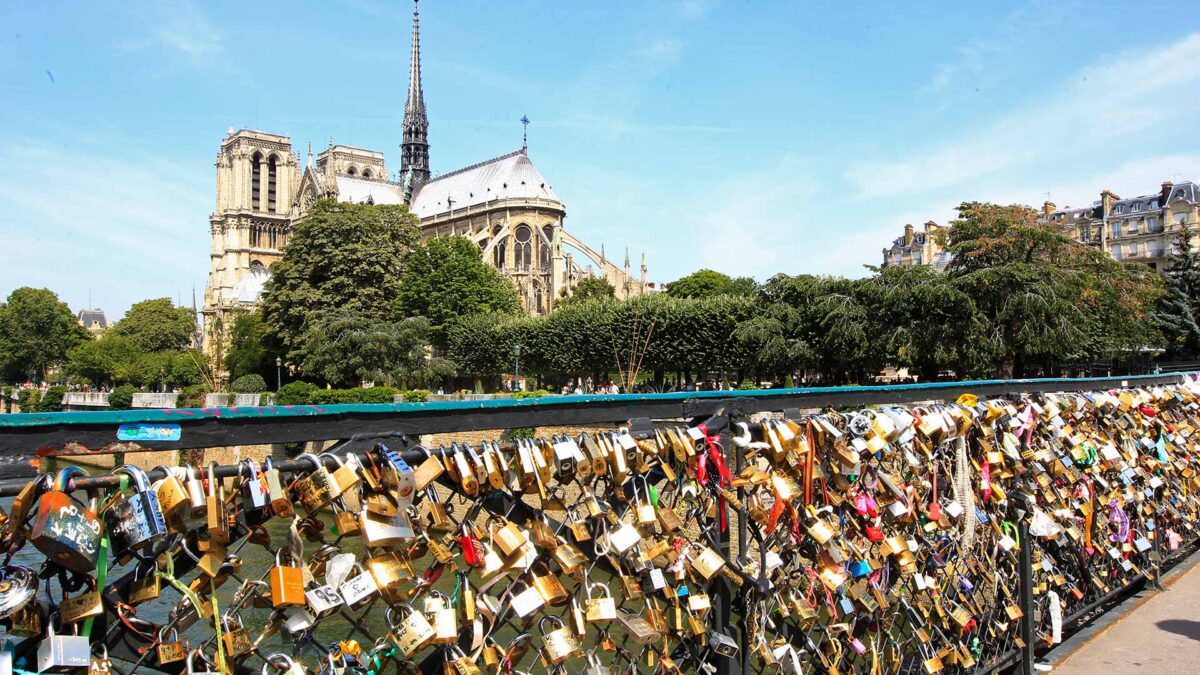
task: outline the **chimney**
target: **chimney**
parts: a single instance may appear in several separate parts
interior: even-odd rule
[[[1173,184],[1171,181],[1164,181],[1161,185],[1160,206],[1166,207]]]
[[[1111,215],[1112,203],[1115,200],[1120,198],[1109,190],[1105,189],[1101,194],[1102,214],[1105,219]]]
[[[913,226],[910,224],[906,224],[904,228],[904,242],[905,246],[909,246],[913,243],[914,230]]]
[[[1044,201],[1042,208],[1043,217],[1048,219],[1051,215],[1056,209],[1056,205],[1052,202],[1048,201]]]

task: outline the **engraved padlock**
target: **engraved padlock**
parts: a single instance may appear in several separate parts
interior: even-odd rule
[[[112,553],[115,559],[121,559],[130,554],[149,554],[155,543],[167,534],[164,516],[156,494],[151,488],[145,472],[133,465],[122,465],[111,473],[128,475],[134,482],[134,493],[130,495],[121,495],[110,505],[105,519]]]
[[[352,609],[364,603],[373,595],[377,593],[379,589],[372,575],[363,569],[361,565],[356,563],[353,568],[358,572],[356,576],[347,579],[339,588],[339,592],[346,606]]]
[[[293,518],[295,511],[291,499],[284,487],[281,472],[275,467],[272,457],[267,457],[264,461],[263,477],[266,485],[267,495],[271,510],[276,517],[287,519]]]
[[[276,609],[295,606],[302,606],[306,604],[303,570],[299,567],[293,565],[291,561],[283,559],[284,547],[280,547],[276,552],[275,565],[269,570],[269,580],[272,606]]]
[[[542,636],[543,654],[547,661],[553,665],[560,665],[573,656],[581,652],[581,647],[576,636],[563,623],[557,616],[545,616],[538,622],[538,629]],[[547,633],[545,626],[547,620],[557,627]]]
[[[434,590],[429,592],[425,599],[424,613],[431,617],[431,623],[434,628],[435,635],[431,642],[442,646],[458,642],[458,628],[456,614],[449,597],[439,591]]]
[[[67,492],[71,476],[88,474],[78,467],[68,467],[57,474],[49,490],[41,494],[38,500],[37,512],[29,539],[34,546],[53,562],[76,572],[89,573],[95,570],[101,532],[101,524],[94,509],[86,506]]]
[[[396,646],[406,658],[410,658],[433,640],[436,634],[434,629],[425,616],[406,603],[401,603],[387,608],[385,618],[389,628],[389,636]]]
[[[616,604],[606,583],[590,583],[586,585],[587,599],[585,604],[587,621],[591,623],[612,621],[616,619]],[[592,594],[599,588],[604,592],[596,595]]]

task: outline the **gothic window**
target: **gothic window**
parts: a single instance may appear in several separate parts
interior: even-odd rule
[[[365,179],[370,179],[373,177],[372,173],[370,169],[364,169],[362,173],[362,177]]]
[[[353,176],[357,175],[357,171],[356,167],[352,166],[347,170],[348,175]]]
[[[501,239],[496,244],[493,250],[494,260],[494,265],[498,270],[503,270],[505,266],[506,250],[506,239]]]
[[[539,242],[540,253],[539,258],[540,263],[544,271],[548,271],[550,266],[553,241],[553,228],[548,225],[543,227],[544,240]]]
[[[524,224],[520,224],[515,231],[515,265],[518,270],[528,270],[532,260],[532,233],[530,227]]]
[[[261,241],[261,228],[257,225],[250,225],[250,245],[252,248],[256,248],[260,247]]]
[[[262,154],[256,151],[251,158],[252,177],[251,204],[251,208],[255,209],[259,208],[261,191],[261,170]]]
[[[267,189],[268,199],[267,211],[272,212],[276,212],[277,196],[277,157],[273,153],[268,160],[268,185]]]

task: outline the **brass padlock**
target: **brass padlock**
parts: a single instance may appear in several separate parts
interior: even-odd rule
[[[310,453],[302,453],[299,457],[306,459],[313,463],[314,467],[313,471],[295,483],[298,498],[302,506],[310,516],[315,514],[331,502],[341,494],[340,487],[319,457]]]
[[[388,552],[365,559],[366,566],[374,580],[385,602],[392,604],[399,602],[407,597],[403,584],[412,577],[411,571],[405,559],[394,552]]]
[[[271,510],[277,518],[290,519],[294,516],[295,512],[292,502],[283,485],[281,473],[274,465],[272,457],[267,457],[264,461],[263,477],[266,484],[267,496]]]
[[[430,591],[425,598],[425,613],[432,617],[431,625],[434,629],[435,635],[431,642],[440,645],[452,644],[458,642],[458,628],[456,614],[449,597],[439,591]]]
[[[691,568],[707,581],[712,579],[726,565],[726,561],[714,550],[710,547],[706,546],[700,546],[700,551],[695,555],[691,561]]]
[[[113,672],[112,663],[108,656],[106,645],[102,643],[97,643],[92,645],[92,649],[88,669],[88,675],[109,675]]]
[[[275,565],[269,570],[269,580],[271,595],[271,604],[273,608],[278,609],[295,606],[304,606],[306,602],[304,590],[304,578],[302,569],[282,560],[284,548],[280,547],[276,552]]]
[[[189,495],[181,479],[181,474],[186,476],[186,469],[160,466],[155,468],[165,474],[164,478],[156,482],[154,486],[164,518],[170,523],[178,523],[178,521],[190,507]]]
[[[488,525],[493,540],[506,558],[521,550],[528,540],[523,531],[513,523],[501,516],[495,518],[499,523],[493,524],[490,518]]]
[[[538,629],[542,636],[543,648],[543,655],[551,665],[561,665],[569,658],[581,653],[581,647],[576,637],[563,623],[557,616],[545,616],[538,622]],[[544,629],[547,621],[551,622],[557,627],[548,632]]]
[[[104,611],[101,595],[97,589],[95,579],[89,576],[85,578],[91,589],[77,596],[64,599],[59,608],[59,616],[64,624],[73,624],[88,618],[102,615]]]
[[[231,658],[236,660],[240,657],[250,652],[252,646],[246,630],[239,620],[231,627],[229,615],[225,614],[221,618],[223,630],[221,638],[226,654]]]
[[[566,590],[557,575],[550,570],[548,565],[540,561],[532,566],[531,571],[534,586],[541,595],[547,605],[556,606],[566,605],[569,601],[570,595]]]
[[[400,603],[387,608],[385,618],[389,627],[389,636],[400,651],[406,658],[410,658],[422,648],[433,640],[436,634],[434,629],[425,616],[406,603]]]
[[[173,627],[170,632],[171,638],[167,640],[167,626],[162,626],[157,633],[157,650],[158,664],[163,665],[186,659],[188,650],[187,643],[179,639],[178,633]]]

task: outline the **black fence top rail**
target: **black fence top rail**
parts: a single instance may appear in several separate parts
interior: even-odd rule
[[[277,406],[20,414],[0,415],[0,459],[31,454],[37,451],[58,451],[75,442],[94,452],[116,442],[131,441],[149,449],[178,449],[343,439],[365,434],[428,434],[547,425],[562,426],[613,423],[637,418],[672,419],[706,416],[721,411],[745,414],[799,408],[839,408],[933,400],[951,400],[966,392],[983,397],[1012,394],[1090,390],[1173,384],[1186,380],[1187,374],[1169,374],[1099,378],[1055,378],[1008,380],[986,380],[897,385],[576,396],[560,396],[507,400],[382,404]]]

